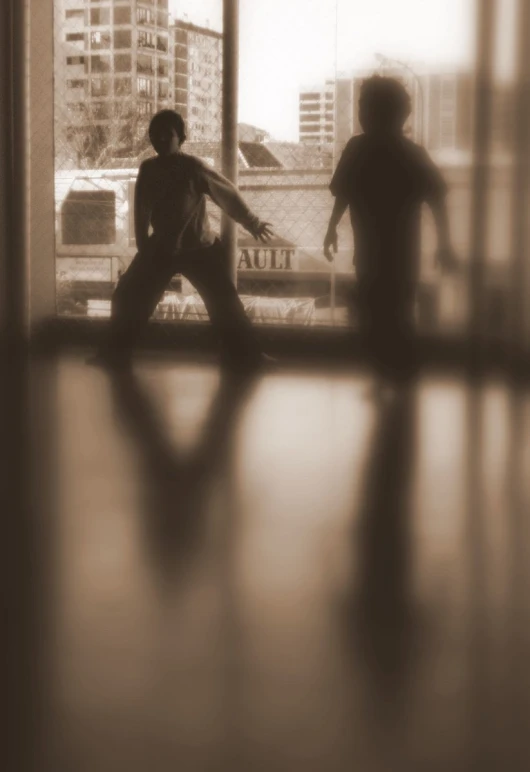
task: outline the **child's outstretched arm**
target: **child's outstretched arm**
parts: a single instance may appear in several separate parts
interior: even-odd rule
[[[345,211],[348,206],[348,202],[343,198],[337,195],[334,205],[323,244],[324,254],[328,261],[332,262],[334,258],[334,253],[336,254],[338,250],[338,241],[337,228]]]
[[[145,171],[141,165],[140,167],[135,187],[134,206],[134,226],[136,243],[138,251],[142,251],[146,247],[148,239],[150,220],[150,208],[147,193],[146,176]]]
[[[260,218],[252,212],[236,187],[230,181],[210,167],[204,166],[202,170],[207,193],[220,208],[236,222],[240,224],[257,240],[267,242],[272,236],[271,224],[260,220]]]

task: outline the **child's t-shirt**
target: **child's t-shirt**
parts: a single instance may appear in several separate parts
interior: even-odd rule
[[[339,161],[330,185],[331,193],[346,200],[349,206],[355,246],[354,260],[358,279],[381,282],[414,282],[418,274],[420,237],[421,203],[435,200],[445,196],[447,189],[443,177],[425,150],[403,136],[379,137],[363,134],[354,137],[348,142]]]
[[[208,196],[233,219],[247,228],[252,226],[258,218],[254,216],[234,185],[222,175],[195,156],[180,153],[169,157],[156,156],[143,162],[139,171],[135,192],[136,205],[148,213],[153,231],[167,249],[197,249],[209,246],[214,242],[215,236],[210,226],[206,208],[206,196]]]

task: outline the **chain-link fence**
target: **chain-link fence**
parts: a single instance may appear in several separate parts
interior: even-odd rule
[[[475,82],[472,61],[439,65],[419,60],[413,45],[410,57],[378,51],[381,35],[368,27],[368,14],[354,18],[351,2],[313,0],[285,2],[240,1],[239,188],[253,211],[274,226],[274,238],[264,246],[240,229],[237,253],[238,289],[251,319],[267,324],[344,325],[355,323],[352,301],[355,282],[353,231],[346,213],[338,230],[338,251],[332,264],[325,259],[322,247],[333,203],[328,184],[349,138],[363,131],[359,116],[359,96],[363,81],[376,73],[399,79],[409,91],[412,109],[403,131],[414,141],[425,146],[447,180],[452,237],[464,269],[449,280],[435,270],[436,237],[431,216],[425,215],[422,236],[417,312],[422,330],[463,332],[468,319],[467,261],[471,226],[473,125]],[[168,0],[55,0],[55,101],[57,285],[58,313],[75,316],[109,316],[112,288],[135,254],[133,211],[134,188],[139,163],[153,153],[145,133],[151,116],[162,107],[173,107],[186,119],[188,139],[184,149],[221,170],[222,78],[222,2],[185,4]],[[493,335],[503,335],[508,321],[508,282],[514,106],[513,83],[506,79],[494,82],[491,148],[494,172],[490,180],[485,296],[488,324]],[[159,319],[187,321],[206,318],[204,307],[191,284],[176,275],[155,314]],[[361,66],[349,49],[348,27],[356,34],[366,24],[364,50],[373,49]],[[214,229],[220,229],[220,212],[213,204],[208,207]],[[403,28],[395,28],[395,51],[406,36]],[[300,24],[301,17],[315,20],[305,33]],[[204,17],[206,7],[215,11],[213,23]],[[283,42],[289,45],[289,55],[280,56]],[[471,1],[460,4],[471,12]],[[305,57],[305,69],[296,64]]]

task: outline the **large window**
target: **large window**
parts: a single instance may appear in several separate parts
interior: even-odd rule
[[[468,322],[469,267],[473,177],[472,156],[475,88],[473,27],[476,4],[471,0],[431,0],[423,5],[415,0],[372,0],[359,15],[350,0],[289,0],[278,15],[265,0],[240,0],[239,187],[251,209],[274,226],[274,239],[268,246],[257,243],[241,228],[238,233],[237,286],[255,322],[334,326],[355,325],[355,244],[347,211],[338,226],[338,250],[331,264],[323,255],[323,243],[334,201],[328,186],[348,139],[363,132],[358,108],[363,81],[376,74],[399,79],[410,95],[411,114],[404,126],[405,136],[424,147],[447,181],[450,225],[462,269],[456,276],[444,277],[435,267],[436,229],[430,211],[422,212],[416,316],[423,332],[461,332]],[[132,27],[112,29],[114,52],[97,51],[111,46],[109,29],[87,29],[90,50],[86,59],[72,50],[56,48],[62,62],[57,67],[57,206],[59,214],[67,191],[90,178],[94,185],[115,195],[115,241],[106,253],[98,241],[99,253],[126,267],[134,254],[129,195],[140,160],[152,153],[146,133],[151,115],[169,101],[187,119],[187,150],[221,170],[222,76],[222,3],[196,1],[180,15],[167,38],[167,2],[87,3],[87,19],[93,27],[114,22]],[[514,90],[509,74],[496,72],[493,83],[487,248],[484,255],[485,302],[493,308],[489,324],[502,331],[507,323],[506,289],[510,274],[510,217],[513,174]],[[69,20],[82,17],[80,4],[57,16],[58,40],[66,42],[66,35],[83,35]],[[220,211],[209,203],[212,227],[220,231]],[[178,319],[179,298],[172,296],[170,305]],[[74,259],[63,239],[60,256]],[[84,210],[92,218],[98,210],[95,206]],[[497,43],[509,56],[510,44]]]

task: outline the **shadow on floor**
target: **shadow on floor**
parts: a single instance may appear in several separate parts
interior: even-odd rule
[[[255,384],[253,380],[239,381],[228,378],[221,379],[199,438],[194,448],[186,453],[179,450],[175,441],[169,434],[167,423],[151,394],[134,375],[113,377],[112,389],[117,416],[139,451],[146,550],[163,584],[170,586],[191,566],[195,555],[201,548],[207,526],[210,499],[217,480],[225,476],[232,457],[232,440],[239,424],[238,419]]]

